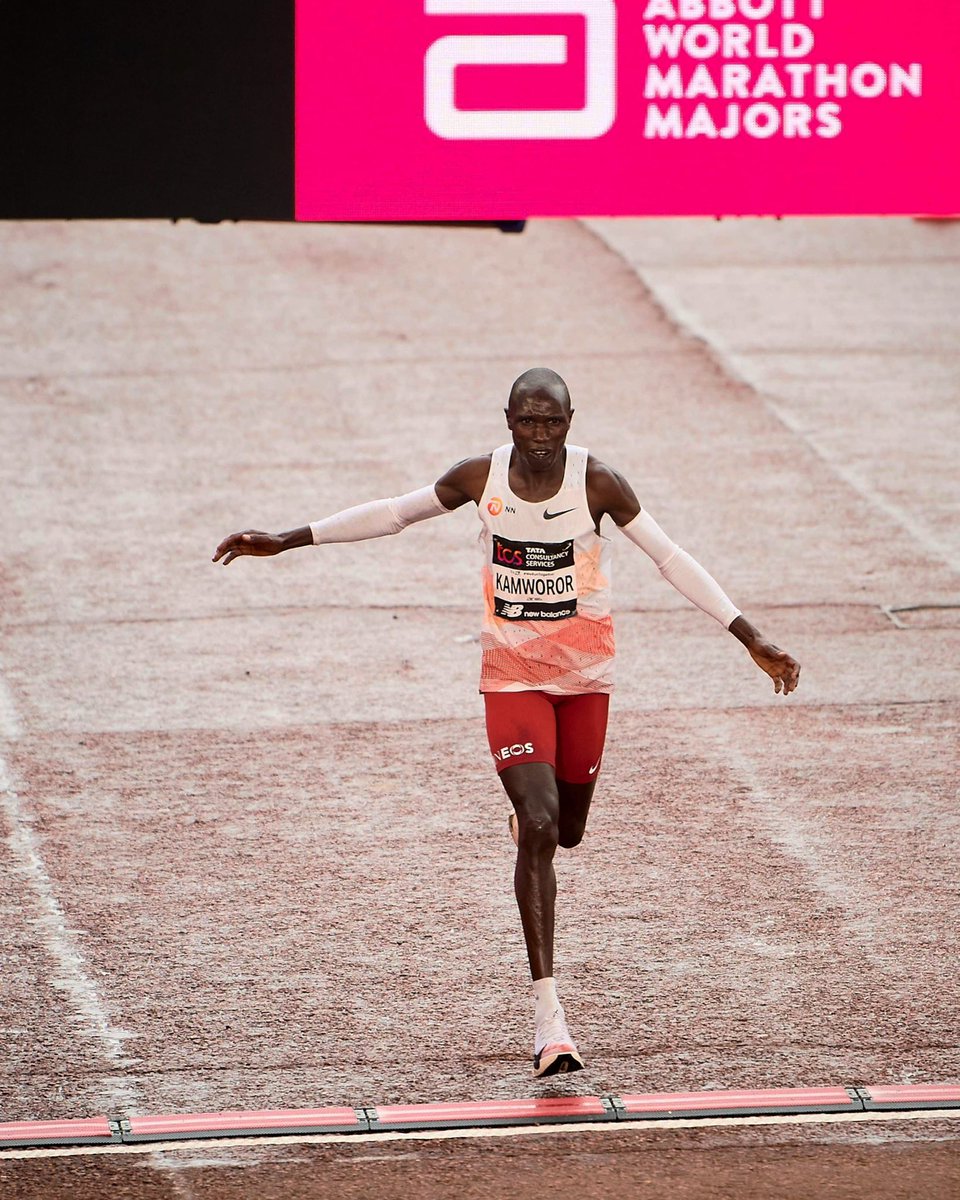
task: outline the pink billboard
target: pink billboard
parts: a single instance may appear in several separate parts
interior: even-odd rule
[[[537,216],[616,215],[954,214],[960,211],[960,159],[956,129],[960,105],[960,2],[929,0],[911,7],[898,0],[348,0],[297,0],[296,33],[296,215],[299,220],[505,220]]]

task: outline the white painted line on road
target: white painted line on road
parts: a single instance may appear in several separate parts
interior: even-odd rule
[[[245,1165],[228,1157],[221,1161],[204,1154],[199,1162],[179,1162],[154,1149],[154,1153],[148,1157],[149,1166],[156,1170],[164,1173],[174,1195],[179,1200],[195,1200],[195,1194],[190,1184],[189,1176],[184,1174],[185,1170],[201,1167],[208,1169],[212,1167]]]
[[[953,1121],[959,1123],[956,1133],[960,1137],[960,1109],[926,1109],[897,1112],[864,1111],[826,1114],[811,1113],[787,1115],[637,1120],[552,1125],[348,1134],[308,1134],[178,1140],[165,1143],[118,1144],[99,1146],[49,1147],[0,1151],[0,1159],[50,1158],[123,1154],[159,1154],[196,1150],[206,1153],[218,1147],[228,1147],[236,1151],[246,1147],[295,1145],[352,1144],[517,1138],[555,1135],[629,1133],[658,1133],[664,1130],[799,1125],[828,1125],[850,1123]]]
[[[907,510],[876,489],[853,469],[819,445],[817,439],[806,432],[799,421],[785,408],[778,404],[762,386],[750,378],[751,373],[743,360],[733,360],[740,362],[738,373],[758,392],[768,409],[798,438],[802,441],[845,483],[871,505],[878,509],[894,523],[901,525],[931,557],[938,559],[960,574],[960,560],[950,544],[937,536],[926,524],[918,520]]]
[[[19,740],[22,735],[22,731],[12,695],[4,679],[0,675],[0,738],[9,741]]]
[[[941,539],[924,523],[918,520],[904,508],[880,492],[834,454],[820,445],[817,439],[806,431],[802,423],[772,397],[762,380],[757,377],[749,358],[739,354],[712,330],[708,330],[691,311],[665,289],[657,288],[647,277],[642,278],[659,303],[671,318],[710,346],[729,373],[749,387],[775,417],[838,477],[864,500],[906,531],[930,556],[943,562],[953,570],[960,572],[960,560],[950,544]]]
[[[747,785],[756,819],[764,824],[766,834],[783,853],[796,862],[819,892],[835,907],[846,935],[855,941],[861,953],[875,964],[885,977],[890,968],[889,957],[877,950],[878,932],[875,915],[882,906],[865,893],[866,886],[862,877],[847,881],[831,871],[812,842],[790,801],[780,802],[766,787],[761,771],[736,743],[736,735],[726,736],[718,722],[713,732],[722,742],[724,755],[734,773]]]
[[[960,558],[950,543],[942,539],[926,524],[878,490],[805,430],[803,424],[773,398],[748,357],[738,353],[716,329],[703,321],[698,313],[682,301],[676,291],[653,271],[643,271],[605,237],[604,232],[589,221],[580,222],[635,274],[670,321],[708,346],[727,373],[750,388],[774,416],[801,441],[840,479],[867,502],[905,530],[932,557],[938,559],[956,572],[960,572]]]
[[[53,961],[55,970],[49,982],[64,995],[81,1020],[85,1031],[95,1041],[110,1064],[119,1068],[125,1065],[124,1039],[131,1035],[113,1026],[60,904],[40,852],[38,841],[12,781],[9,768],[0,755],[0,809],[4,814],[10,830],[7,841],[15,861],[14,870],[23,877],[35,896],[37,912],[32,923],[39,942]],[[108,1079],[103,1081],[104,1101],[116,1110],[137,1111],[138,1105],[131,1088],[122,1079]]]

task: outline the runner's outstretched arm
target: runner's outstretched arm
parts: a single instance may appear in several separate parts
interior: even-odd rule
[[[287,550],[310,545],[367,540],[399,533],[407,526],[451,511],[439,498],[433,485],[396,497],[373,501],[344,510],[326,518],[280,534],[249,530],[233,534],[224,539],[217,548],[212,561],[217,562],[222,558],[225,566],[239,556],[273,556]]]
[[[217,546],[212,562],[223,560],[224,567],[239,556],[272,556],[294,548],[312,545],[373,539],[398,533],[411,524],[450,512],[472,500],[480,500],[489,467],[490,455],[464,459],[452,467],[433,485],[393,498],[373,501],[344,510],[322,520],[279,534],[272,534],[257,530],[248,530],[230,535]]]
[[[588,473],[588,491],[594,516],[598,523],[602,515],[609,514],[627,537],[652,559],[663,577],[688,599],[730,631],[747,649],[756,664],[773,679],[775,692],[787,695],[797,687],[800,670],[799,663],[769,640],[744,617],[708,572],[691,556],[672,541],[647,512],[642,510],[631,487],[621,475],[600,463],[593,463]]]

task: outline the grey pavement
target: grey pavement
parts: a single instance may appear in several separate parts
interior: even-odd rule
[[[960,222],[898,219],[679,220],[591,220],[585,224],[633,268],[671,319],[711,346],[722,363],[760,393],[771,411],[839,476],[934,556],[960,571],[960,310]]]
[[[461,229],[60,222],[0,226],[0,509],[8,519],[0,568],[1,959],[17,962],[0,1015],[14,1069],[0,1087],[0,1107],[12,1118],[162,1110],[480,1097],[527,1092],[528,1013],[502,796],[487,760],[476,686],[476,519],[466,510],[391,540],[220,568],[209,563],[215,541],[236,527],[287,528],[366,498],[421,487],[457,458],[506,440],[499,406],[513,376],[540,361],[569,378],[578,407],[574,437],[624,470],[655,517],[712,571],[760,625],[805,662],[801,689],[784,704],[730,637],[687,605],[621,538],[615,567],[622,671],[604,786],[585,846],[563,861],[562,971],[592,1069],[568,1086],[617,1091],[834,1082],[945,1082],[958,1076],[956,954],[958,479],[959,224],[900,221],[683,221],[534,222],[521,238]],[[142,1171],[162,1196],[201,1169],[199,1159],[178,1175]]]

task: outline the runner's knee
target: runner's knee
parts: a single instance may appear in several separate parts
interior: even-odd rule
[[[566,781],[558,781],[559,809],[559,845],[565,849],[574,848],[582,842],[596,782],[592,780],[583,784]]]
[[[556,849],[559,842],[559,829],[556,817],[541,806],[531,811],[522,808],[518,810],[518,835],[520,848],[529,853],[540,854],[552,854]]]
[[[586,824],[585,820],[578,820],[574,822],[561,820],[558,831],[559,846],[565,849],[574,848],[582,842]]]
[[[552,855],[558,844],[560,803],[556,780],[551,765],[537,763],[513,767],[503,772],[500,778],[515,809],[518,821],[518,839],[520,848],[527,853]]]

